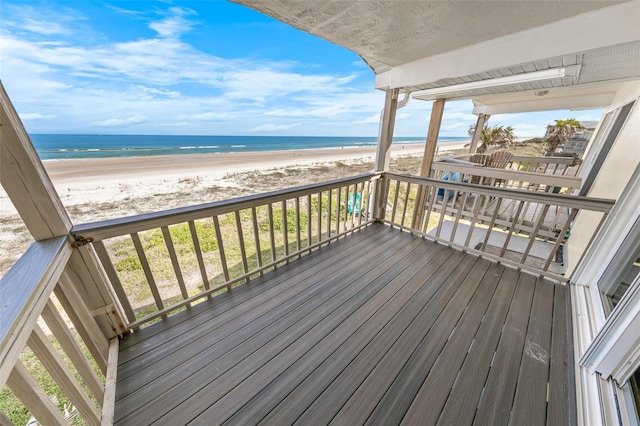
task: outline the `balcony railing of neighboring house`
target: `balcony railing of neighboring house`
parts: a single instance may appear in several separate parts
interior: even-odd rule
[[[40,386],[28,373],[20,358],[27,345],[32,350],[88,424],[109,424],[113,414],[118,348],[118,338],[109,339],[104,335],[118,335],[164,318],[175,312],[332,242],[376,220],[503,263],[561,280],[567,280],[549,268],[579,209],[599,211],[605,217],[613,202],[537,191],[524,191],[491,186],[452,182],[389,173],[361,175],[340,180],[168,211],[75,226],[71,231],[74,248],[65,236],[35,243],[2,279],[3,305],[1,335],[2,384],[7,383],[32,414],[43,424],[68,424]],[[75,262],[76,250],[82,255],[93,253],[89,258],[109,280],[94,280],[84,263]],[[552,248],[539,266],[528,262],[541,243]],[[107,304],[101,309],[88,309],[89,292],[98,292]],[[500,206],[515,201],[508,219],[499,219]],[[59,344],[55,347],[41,325],[43,320]],[[528,242],[519,253],[513,242],[523,238]],[[485,233],[480,246],[474,245],[479,232]],[[524,217],[527,211],[535,211],[532,217]],[[553,229],[547,227],[550,217],[553,221]]]
[[[541,192],[550,192],[568,194],[581,187],[581,178],[576,177],[516,170],[473,166],[468,163],[460,163],[445,161],[433,162],[434,178],[439,179],[447,178],[447,179],[504,188]],[[451,175],[457,173],[456,177]]]
[[[506,166],[506,169],[521,172],[527,172],[551,175],[568,176],[576,176],[582,161],[571,156],[551,156],[547,157],[533,156],[513,156]],[[456,157],[457,160],[470,161],[471,155],[467,155]]]

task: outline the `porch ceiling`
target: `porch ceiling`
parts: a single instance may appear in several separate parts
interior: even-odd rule
[[[421,95],[419,99],[464,98],[515,92],[548,90],[560,87],[640,78],[640,29],[637,24],[640,14],[640,4],[637,0],[587,1],[476,1],[454,2],[447,1],[311,0],[232,0],[257,10],[302,30],[318,36],[358,53],[376,74],[376,89],[399,88],[403,91],[416,91],[575,65],[578,74],[549,80],[432,95]]]

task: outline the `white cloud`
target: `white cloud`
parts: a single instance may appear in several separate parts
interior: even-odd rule
[[[224,113],[216,112],[207,112],[203,113],[187,116],[179,116],[182,118],[189,120],[202,120],[206,121],[213,120],[221,120],[233,118],[236,118],[237,116],[233,114]]]
[[[295,124],[284,125],[268,124],[264,124],[250,129],[249,131],[254,132],[262,131],[269,132],[284,130],[287,130],[301,125],[301,123],[293,123]]]
[[[33,33],[43,36],[62,35],[70,35],[74,30],[74,26],[68,24],[77,22],[85,19],[82,15],[76,11],[66,8],[55,10],[51,8],[34,7],[29,5],[23,5],[20,7],[10,4],[3,4],[3,26]]]
[[[47,120],[52,119],[56,117],[57,116],[49,114],[33,113],[20,113],[19,115],[22,120]]]
[[[297,127],[296,134],[376,135],[380,111],[383,106],[384,92],[372,90],[374,75],[350,63],[347,71],[331,72],[325,64],[319,67],[302,63],[295,58],[276,61],[259,57],[227,58],[219,56],[214,42],[210,49],[199,50],[180,37],[198,25],[196,13],[188,9],[159,5],[150,12],[124,10],[106,5],[106,11],[139,26],[146,35],[151,27],[158,35],[136,38],[109,40],[107,34],[97,34],[74,41],[73,37],[52,34],[48,36],[28,36],[12,27],[3,29],[2,70],[2,79],[18,110],[56,116],[56,121],[29,120],[28,130],[35,133],[60,133],[118,131],[126,127],[128,132],[151,133],[155,131],[170,134],[243,134],[259,132],[284,132]],[[398,134],[411,136],[424,134],[429,117],[416,114],[418,124],[399,113]],[[289,124],[279,122],[275,117],[289,117],[301,123]]]
[[[194,23],[184,18],[184,16],[192,15],[196,15],[195,11],[185,8],[173,7],[169,9],[171,15],[159,21],[150,23],[149,28],[157,32],[159,36],[167,38],[173,37],[177,37],[190,31],[194,24]]]
[[[546,129],[545,125],[525,123],[517,123],[511,125],[514,129],[514,134],[520,137],[540,137],[544,136]]]
[[[579,115],[575,118],[579,121],[598,121],[600,120],[602,116],[601,111],[597,111],[599,112],[593,112]]]
[[[137,114],[124,119],[118,118],[113,118],[105,120],[92,123],[93,125],[103,127],[108,127],[125,126],[142,123],[146,121],[147,117]]]
[[[374,114],[362,120],[358,120],[353,122],[355,124],[371,124],[376,123],[376,124],[380,122],[380,114]]]
[[[266,112],[265,115],[271,116],[288,117],[333,117],[344,113],[350,111],[343,105],[338,104],[332,106],[321,108],[308,110],[298,109],[294,109],[290,110],[280,109]]]

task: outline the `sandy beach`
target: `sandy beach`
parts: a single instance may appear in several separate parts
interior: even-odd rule
[[[94,159],[52,160],[42,161],[61,199],[74,223],[84,223],[197,204],[316,182],[329,180],[370,171],[375,157],[375,147],[344,148],[217,154],[206,154],[145,157],[121,157]],[[6,194],[2,191],[0,195],[0,242],[3,248],[3,255],[0,261],[0,277],[9,268],[32,241]],[[392,147],[392,160],[404,157],[422,157],[424,144],[399,144]],[[464,148],[465,143],[446,143],[439,145],[438,153]]]

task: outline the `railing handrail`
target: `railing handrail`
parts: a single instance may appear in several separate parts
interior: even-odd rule
[[[615,200],[571,195],[502,188],[476,184],[442,180],[390,172],[385,172],[382,177],[389,176],[407,182],[418,184],[427,184],[448,189],[461,191],[472,192],[480,195],[495,196],[509,196],[522,201],[551,204],[578,209],[583,209],[605,213],[610,211],[611,207],[615,204]],[[477,168],[469,167],[471,171]]]
[[[580,188],[582,183],[582,179],[578,177],[572,177],[531,172],[517,171],[509,169],[501,169],[486,167],[479,167],[467,166],[460,164],[448,162],[434,162],[432,166],[433,170],[448,172],[453,171],[474,176],[516,181],[567,188]]]
[[[72,249],[67,236],[62,236],[33,243],[22,256],[0,280],[0,299],[3,303],[0,327],[0,386],[4,386],[8,377],[20,355],[42,311],[71,255]]]
[[[514,155],[508,163],[527,163],[550,164],[560,164],[571,165],[576,160],[572,157],[562,156],[520,156]],[[466,154],[454,158],[461,159],[470,158],[472,154]]]
[[[336,187],[359,183],[376,178],[380,173],[367,173],[349,177],[325,182],[252,195],[180,208],[131,216],[127,217],[76,225],[71,229],[71,234],[77,237],[81,236],[96,241],[151,229],[201,219],[212,216],[226,214],[260,205],[278,202],[293,198],[325,191]]]
[[[571,165],[574,161],[574,157],[544,156],[539,157],[537,156],[513,156],[509,163],[528,163],[551,164],[562,164]]]

